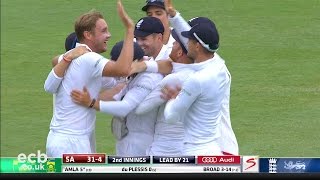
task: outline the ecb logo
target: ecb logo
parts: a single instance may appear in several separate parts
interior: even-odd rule
[[[43,163],[47,162],[47,158],[48,159],[46,154],[40,152],[40,150],[38,150],[37,153],[38,154],[32,153],[28,155],[24,154],[25,153],[20,153],[17,157],[18,162],[21,163],[27,163],[25,162],[34,163]],[[33,159],[37,158],[36,159],[36,160]]]

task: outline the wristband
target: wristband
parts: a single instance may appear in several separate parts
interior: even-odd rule
[[[147,67],[146,70],[148,72],[157,73],[158,71],[158,65],[156,61],[150,60],[148,61],[144,61]]]
[[[90,103],[89,108],[92,108],[94,105],[96,101],[95,97],[93,100],[92,98],[91,105]]]
[[[65,61],[70,63],[72,60],[67,58],[65,54],[63,56],[63,60],[65,60]]]

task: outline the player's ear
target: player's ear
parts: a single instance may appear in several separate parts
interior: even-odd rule
[[[159,33],[159,37],[162,42],[163,40],[163,34]]]
[[[92,37],[92,33],[89,31],[84,31],[83,34],[85,39],[91,39]]]
[[[196,44],[196,48],[199,52],[202,48],[202,46],[197,40]]]
[[[181,46],[179,46],[178,53],[179,57],[183,56],[184,52]]]
[[[163,41],[163,34],[159,33],[157,34],[157,38],[161,41]]]

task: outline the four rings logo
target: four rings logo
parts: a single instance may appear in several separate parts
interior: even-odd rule
[[[203,163],[216,163],[217,162],[217,158],[215,157],[202,157],[202,159],[201,159]]]
[[[259,171],[259,157],[257,156],[243,156],[242,159],[242,172],[258,173]]]

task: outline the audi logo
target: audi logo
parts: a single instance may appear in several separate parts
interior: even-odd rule
[[[217,162],[217,158],[215,157],[202,157],[202,162],[205,163],[213,163]]]

